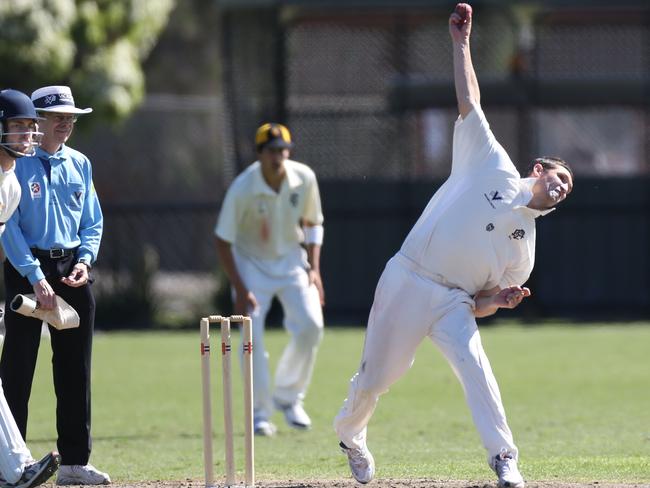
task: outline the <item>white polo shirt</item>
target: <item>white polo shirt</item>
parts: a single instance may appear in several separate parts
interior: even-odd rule
[[[304,253],[300,245],[304,240],[304,234],[299,221],[304,220],[319,225],[323,223],[320,195],[315,174],[307,165],[291,160],[284,161],[286,175],[277,194],[263,179],[260,161],[253,163],[235,179],[226,194],[215,229],[215,235],[232,244],[234,251],[254,261],[258,267],[269,274],[280,276],[290,271],[296,264],[296,259],[304,262]]]
[[[15,166],[15,161],[14,164],[7,172],[0,169],[0,224],[6,223],[16,209],[20,201],[21,195],[21,189],[14,172]],[[5,231],[5,225],[0,225],[0,235]]]
[[[404,242],[400,252],[414,267],[437,282],[463,289],[472,296],[481,290],[525,284],[534,266],[535,244],[535,218],[550,211],[538,211],[526,207],[532,197],[533,179],[522,179],[505,150],[496,140],[480,106],[475,105],[465,119],[459,118],[455,124],[451,175],[434,195]]]

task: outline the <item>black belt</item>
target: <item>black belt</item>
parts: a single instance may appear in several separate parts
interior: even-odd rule
[[[77,248],[69,249],[55,249],[43,250],[35,248],[31,248],[30,250],[35,257],[41,257],[53,259],[58,259],[73,255],[76,252]]]

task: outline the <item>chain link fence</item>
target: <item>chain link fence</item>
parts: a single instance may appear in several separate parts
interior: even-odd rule
[[[377,274],[419,212],[427,197],[450,170],[453,123],[456,117],[451,51],[447,24],[449,5],[349,8],[311,8],[308,2],[238,7],[235,1],[212,21],[215,28],[194,33],[219,46],[222,86],[198,93],[165,91],[164,80],[159,81],[143,107],[119,129],[94,128],[71,143],[91,158],[106,217],[106,231],[97,268],[107,297],[116,291],[128,295],[123,283],[136,283],[155,264],[148,287],[156,292],[149,299],[168,313],[189,316],[214,305],[214,295],[228,296],[218,272],[212,232],[223,193],[236,174],[256,159],[252,137],[259,124],[270,120],[288,123],[296,143],[293,157],[312,166],[321,180],[328,232],[323,256],[329,313],[348,312],[358,318],[366,314]],[[540,3],[529,7],[513,3],[478,6],[472,37],[472,55],[483,93],[483,105],[494,132],[521,170],[534,155],[562,155],[573,165],[579,178],[647,177],[650,171],[650,118],[647,87],[650,79],[650,37],[647,6],[591,8],[584,3],[577,7]],[[579,210],[567,210],[568,220],[548,227],[570,229],[572,217],[583,221],[588,202],[599,202],[598,212],[633,220],[612,222],[612,229],[634,222],[635,228],[650,227],[647,198],[641,193],[611,213],[609,204],[619,198],[615,194],[586,196]],[[634,285],[642,296],[626,306],[650,311],[650,262],[640,253],[635,255]],[[175,56],[175,69],[187,71],[200,81],[203,68],[188,56]],[[606,256],[616,252],[618,245],[588,239],[584,244]],[[647,248],[650,231],[642,230],[633,249]],[[539,285],[552,288],[546,275],[539,275]],[[382,242],[367,242],[379,228]],[[587,307],[598,295],[593,293],[582,300]],[[183,51],[182,44],[170,39],[176,53]],[[542,240],[539,256],[549,256]],[[390,213],[380,200],[394,203]],[[615,185],[615,192],[624,192],[625,185]],[[566,252],[580,252],[575,243]],[[359,242],[366,246],[360,258]],[[345,284],[354,281],[354,293]]]

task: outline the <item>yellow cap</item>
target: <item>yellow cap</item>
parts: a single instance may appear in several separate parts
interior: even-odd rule
[[[291,149],[293,146],[289,130],[283,125],[275,123],[266,123],[259,127],[257,130],[255,138],[255,144],[258,150],[261,150],[266,147],[273,148],[282,148]]]

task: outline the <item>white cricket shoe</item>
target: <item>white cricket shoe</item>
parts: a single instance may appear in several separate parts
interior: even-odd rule
[[[374,458],[365,445],[362,449],[349,448],[341,441],[339,445],[344,453],[347,454],[350,468],[353,476],[359,483],[366,484],[374,478],[375,468]]]
[[[498,488],[525,488],[525,483],[522,476],[519,471],[517,465],[517,461],[510,455],[506,453],[502,453],[494,457],[494,462],[493,469],[498,477]]]
[[[297,401],[289,405],[284,405],[277,401],[275,401],[276,408],[283,412],[286,422],[290,427],[301,430],[306,430],[310,428],[312,423],[310,418],[303,406],[301,401]]]
[[[271,422],[263,418],[254,419],[253,428],[254,426],[254,434],[258,436],[271,437],[275,435],[277,431],[277,427]]]
[[[100,471],[90,464],[85,465],[64,465],[60,466],[56,482],[57,485],[103,485],[110,484],[111,480],[108,474]]]

